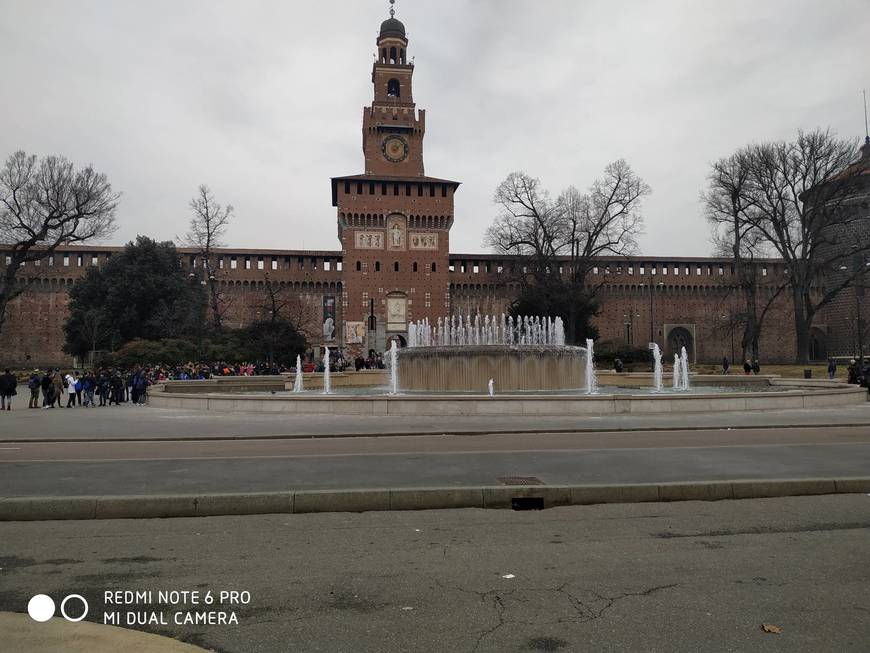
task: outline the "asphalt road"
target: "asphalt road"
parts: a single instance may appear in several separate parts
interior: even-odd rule
[[[88,619],[101,620],[104,611],[157,611],[169,617],[169,625],[141,627],[227,653],[313,651],[354,653],[588,651],[696,652],[701,651],[866,652],[870,634],[870,498],[864,494],[701,503],[638,504],[560,508],[539,512],[465,510],[350,514],[280,515],[162,520],[0,523],[0,610],[23,612],[31,595],[44,592],[57,600],[70,593],[83,594],[92,606]],[[234,607],[239,625],[174,626],[173,615],[190,607],[144,604],[119,608],[104,605],[105,590],[198,590],[249,590],[251,603]],[[764,633],[764,622],[782,628],[781,634]]]
[[[330,437],[338,435],[400,435],[486,432],[648,430],[655,429],[754,428],[776,426],[870,425],[870,404],[821,410],[757,411],[696,414],[595,416],[583,417],[490,416],[482,417],[388,417],[325,415],[290,416],[249,413],[220,413],[127,406],[87,409],[83,408],[38,410],[23,409],[20,399],[14,410],[0,414],[0,443],[41,440],[189,439],[289,437]]]
[[[162,442],[25,442],[0,444],[0,496],[132,495],[174,493],[258,492],[315,489],[344,489],[498,485],[500,478],[512,476],[534,477],[549,485],[865,476],[870,468],[870,427],[856,427],[578,433],[499,434],[467,436],[438,435],[268,440],[201,440]]]

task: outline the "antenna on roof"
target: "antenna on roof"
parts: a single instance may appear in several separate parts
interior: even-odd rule
[[[870,143],[870,128],[868,128],[868,117],[867,100],[867,96],[866,89],[862,90],[864,102],[865,124],[865,143]]]

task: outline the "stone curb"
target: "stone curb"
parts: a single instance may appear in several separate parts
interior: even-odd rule
[[[0,521],[160,518],[268,514],[472,508],[504,509],[509,508],[547,508],[559,506],[641,502],[740,499],[851,493],[870,493],[870,476],[838,479],[782,479],[607,485],[547,486],[493,486],[300,491],[260,493],[184,495],[47,497],[0,498]]]

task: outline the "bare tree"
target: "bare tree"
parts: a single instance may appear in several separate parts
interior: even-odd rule
[[[115,212],[120,195],[113,191],[105,175],[98,173],[90,166],[77,171],[71,162],[61,156],[49,156],[40,160],[19,150],[9,157],[0,171],[0,244],[8,260],[0,278],[0,329],[2,329],[8,303],[25,290],[16,280],[22,265],[52,255],[58,247],[106,237],[115,230]]]
[[[706,211],[706,218],[711,224],[714,244],[718,254],[732,257],[735,274],[725,282],[729,292],[738,294],[743,308],[728,316],[730,334],[738,327],[742,327],[741,345],[742,359],[759,359],[759,344],[764,320],[776,300],[788,284],[786,279],[778,283],[773,293],[766,294],[762,301],[760,290],[761,281],[758,259],[767,255],[769,247],[762,233],[757,227],[758,211],[754,204],[750,184],[753,157],[749,149],[744,149],[713,164],[709,178],[709,187],[702,195]]]
[[[223,206],[217,203],[212,192],[208,186],[204,184],[199,186],[197,196],[190,201],[189,205],[193,214],[187,234],[180,240],[183,245],[196,249],[202,263],[209,295],[209,303],[212,325],[217,330],[221,329],[223,312],[218,289],[218,283],[213,266],[212,255],[214,249],[223,245],[222,238],[235,210],[232,205]]]
[[[817,130],[809,133],[801,132],[795,142],[775,142],[749,146],[749,218],[752,226],[785,262],[793,307],[797,362],[809,363],[811,330],[815,316],[863,272],[860,268],[841,275],[837,272],[848,268],[847,261],[870,250],[870,242],[861,237],[861,227],[866,218],[860,209],[860,199],[855,191],[855,180],[846,170],[854,159],[855,143],[837,138],[828,130]]]
[[[294,291],[288,286],[272,280],[268,272],[265,272],[262,299],[258,313],[264,316],[264,320],[271,322],[283,321],[292,325],[295,330],[310,339],[317,337],[319,303],[316,307],[300,293]]]
[[[501,209],[501,213],[487,231],[484,244],[500,253],[519,257],[521,262],[520,283],[542,287],[561,285],[559,292],[575,299],[585,293],[585,281],[596,257],[604,255],[628,255],[636,251],[638,234],[642,233],[643,221],[639,211],[642,199],[651,192],[649,187],[624,160],[618,160],[606,166],[603,177],[593,182],[586,194],[573,187],[566,188],[554,201],[540,186],[540,181],[522,172],[511,173],[496,189],[494,201]],[[572,312],[577,303],[568,301],[567,327],[570,334],[575,332],[575,316]]]

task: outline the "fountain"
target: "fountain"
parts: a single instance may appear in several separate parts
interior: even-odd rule
[[[323,394],[331,394],[330,365],[330,355],[329,348],[325,347],[323,359],[324,370],[323,375]]]
[[[653,343],[654,374],[654,382],[655,392],[663,392],[663,376],[662,357],[662,353],[657,343]]]
[[[594,366],[594,340],[586,338],[586,367],[585,371],[586,383],[586,394],[597,394],[597,379]]]
[[[393,340],[391,347],[388,351],[389,363],[389,394],[394,395],[399,394],[398,371],[398,350],[396,340]]]
[[[673,385],[673,390],[678,390],[685,391],[689,390],[689,381],[688,356],[685,347],[681,347],[681,354],[674,354]]]
[[[303,392],[303,374],[301,360],[301,356],[297,354],[296,365],[296,371],[294,384],[293,391],[295,393],[299,393]]]
[[[434,326],[426,319],[411,322],[408,327],[408,348],[441,346],[470,345],[540,345],[565,346],[564,324],[562,318],[520,316],[516,320],[501,313],[500,319],[495,316],[484,316],[483,321],[478,314],[473,319],[469,316],[464,317],[455,315],[444,319],[440,318]]]
[[[682,347],[680,359],[681,361],[681,389],[685,391],[689,390],[689,380],[688,357],[687,352],[685,347]]]
[[[579,390],[589,386],[586,369],[586,349],[565,344],[564,324],[560,317],[510,316],[501,315],[454,316],[438,319],[432,324],[427,318],[410,323],[408,327],[408,346],[398,352],[404,391],[477,392],[487,385],[488,380],[498,378],[500,393],[528,390]]]

